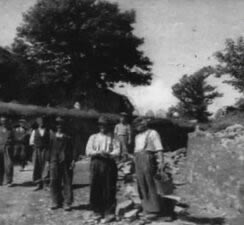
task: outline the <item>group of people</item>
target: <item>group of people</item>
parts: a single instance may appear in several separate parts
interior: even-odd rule
[[[23,170],[26,164],[30,154],[30,148],[28,148],[28,132],[25,126],[25,120],[21,119],[18,122],[14,127],[11,127],[7,118],[2,116],[0,119],[1,126],[0,127],[0,185],[3,185],[4,181],[10,188],[13,184],[13,167],[15,162],[21,165],[21,170]]]
[[[116,204],[116,193],[117,171],[116,161],[120,158],[127,154],[130,145],[133,143],[136,173],[139,195],[141,199],[142,208],[146,219],[151,220],[155,219],[162,215],[167,215],[164,213],[173,213],[167,208],[171,205],[167,204],[160,196],[155,183],[155,176],[159,171],[163,171],[164,166],[163,147],[160,136],[157,131],[149,128],[148,125],[148,119],[141,117],[136,118],[133,122],[133,129],[136,135],[132,135],[132,130],[127,121],[126,115],[122,113],[120,123],[115,126],[114,133],[109,118],[103,117],[98,119],[99,132],[90,136],[86,148],[86,154],[91,157],[91,174],[90,197],[90,205],[95,214],[98,219],[105,217],[106,221],[111,221],[114,217],[114,212]]]
[[[133,135],[132,132],[132,126],[128,123],[128,114],[122,113],[119,125],[118,123],[113,130],[113,124],[109,117],[101,116],[98,120],[98,124],[99,132],[94,134],[89,137],[86,147],[86,155],[91,157],[91,161],[90,170],[91,174],[90,181],[90,207],[94,212],[94,216],[98,219],[104,218],[108,222],[114,219],[116,203],[117,163],[120,159],[125,157],[133,146],[134,151],[137,182],[143,210],[147,218],[156,218],[161,215],[163,206],[154,181],[154,175],[164,167],[163,148],[159,134],[154,130],[148,128],[148,119],[141,117],[136,118],[133,122]],[[61,117],[56,118],[56,129],[50,131],[47,126],[45,119],[42,117],[37,119],[37,127],[31,131],[29,139],[29,144],[33,149],[33,180],[37,186],[34,190],[50,189],[50,193],[52,202],[51,209],[54,210],[63,206],[64,210],[71,210],[72,200],[73,200],[72,183],[73,171],[76,159],[76,154],[73,147],[72,138],[67,132],[65,128],[65,121]],[[2,118],[0,130],[0,166],[5,165],[0,170],[1,185],[5,174],[7,186],[11,186],[13,181],[13,156],[14,150],[21,152],[21,146],[17,149],[14,145],[15,133],[8,125],[6,118]]]

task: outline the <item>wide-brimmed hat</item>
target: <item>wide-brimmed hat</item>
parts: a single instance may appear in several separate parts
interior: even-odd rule
[[[120,116],[127,117],[128,117],[128,113],[124,112],[122,112],[121,111]]]
[[[98,124],[105,125],[110,125],[111,124],[111,120],[106,116],[100,116],[98,119]]]
[[[147,118],[143,117],[138,117],[133,121],[133,125],[136,126],[143,125],[147,125],[148,123],[148,122]]]
[[[17,121],[20,123],[26,123],[28,122],[24,119],[22,118]]]

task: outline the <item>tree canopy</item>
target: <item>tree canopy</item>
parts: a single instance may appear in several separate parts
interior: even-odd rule
[[[26,79],[24,66],[20,59],[6,49],[0,47],[0,95],[1,100],[6,101],[10,101],[21,95],[25,86]]]
[[[216,67],[216,71],[215,71],[218,77],[228,74],[231,78],[230,80],[226,80],[225,83],[229,83],[231,85],[237,90],[241,92],[244,92],[244,40],[242,36],[235,41],[231,39],[227,39],[226,41],[225,48],[223,51],[217,51],[215,55],[219,63]]]
[[[36,4],[25,13],[23,17],[23,23],[17,28],[17,36],[12,46],[13,51],[27,62],[31,81],[30,85],[39,86],[58,87],[65,91],[66,96],[74,95],[84,92],[89,89],[104,88],[114,87],[115,83],[121,82],[136,85],[146,85],[150,84],[152,78],[150,61],[139,48],[144,42],[142,38],[136,37],[133,33],[135,18],[135,11],[129,11],[121,12],[117,4],[110,3],[105,1],[91,0],[38,0]]]
[[[185,117],[192,119],[196,119],[200,122],[206,122],[211,114],[208,110],[208,106],[212,103],[215,98],[222,96],[217,90],[216,92],[216,87],[209,85],[206,80],[212,72],[212,68],[208,67],[205,67],[191,75],[185,75],[181,78],[179,82],[172,87],[173,92],[174,96],[179,100],[178,106],[170,108],[170,112],[175,113],[173,112],[178,112],[179,115]]]

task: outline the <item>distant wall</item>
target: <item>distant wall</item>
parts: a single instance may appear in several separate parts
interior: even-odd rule
[[[213,134],[205,132],[196,132],[189,135],[186,171],[189,184],[188,192],[197,197],[200,204],[211,204],[218,209],[222,209],[227,213],[233,212],[232,213],[236,214],[240,208],[240,202],[238,198],[239,185],[244,179],[244,136],[241,134],[238,135],[232,132],[232,135],[226,135],[226,133]]]

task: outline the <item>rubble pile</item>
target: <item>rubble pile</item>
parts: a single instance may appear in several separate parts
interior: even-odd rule
[[[172,152],[168,152],[164,154],[164,160],[165,164],[169,169],[169,171],[172,176],[174,185],[180,185],[186,183],[186,175],[184,170],[185,168],[187,156],[187,150],[186,148],[182,148]]]
[[[116,210],[116,214],[117,220],[122,221],[131,222],[135,220],[140,219],[141,209],[141,203],[138,192],[136,180],[134,161],[133,156],[129,156],[126,160],[122,160],[122,161],[118,163],[119,187],[119,201]],[[165,160],[165,164],[167,168],[167,172],[169,172],[173,179],[173,183],[176,185],[185,183],[185,174],[182,173],[182,169],[185,168],[186,160],[186,149],[182,148],[174,152],[167,152],[164,156]],[[167,199],[173,200],[176,204],[175,211],[177,215],[182,214],[186,212],[186,208],[181,206],[181,198],[177,196],[176,197],[173,193],[166,196],[166,200]]]
[[[240,185],[243,180],[244,164],[244,128],[241,124],[236,124],[216,133],[212,133],[200,131],[193,133],[189,136],[188,151],[187,161],[186,165],[189,192],[192,195],[197,196],[198,204],[200,204],[209,211],[213,211],[215,214],[221,212],[229,216],[234,216],[242,210],[241,201],[239,195]]]

